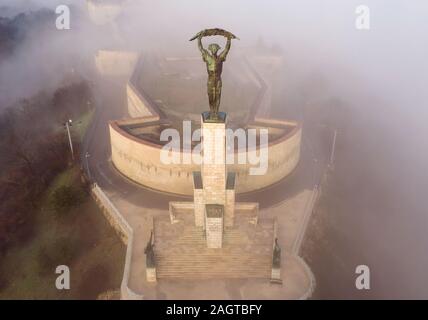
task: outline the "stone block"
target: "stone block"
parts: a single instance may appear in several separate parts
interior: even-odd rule
[[[203,181],[204,199],[205,203],[213,203],[225,205],[226,200],[226,195],[225,191],[226,187],[226,122],[206,122],[204,119],[204,115],[202,115],[202,142],[203,162],[201,168],[201,172]]]
[[[207,248],[222,248],[223,229],[224,207],[223,205],[213,204],[207,204],[205,207],[205,222],[206,230]]]
[[[224,222],[226,227],[232,227],[234,224],[235,201],[235,176],[236,176],[234,172],[229,172],[227,176],[226,189],[225,215]]]
[[[157,280],[156,272],[156,268],[150,267],[146,267],[146,278],[147,282],[156,282]]]
[[[281,269],[279,268],[272,268],[271,275],[271,283],[280,284],[282,284],[281,273]]]
[[[194,189],[194,207],[195,225],[199,227],[203,227],[205,229],[204,219],[204,215],[205,207],[203,196],[203,190],[199,189]]]

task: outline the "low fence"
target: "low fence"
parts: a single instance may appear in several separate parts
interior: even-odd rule
[[[297,255],[294,257],[300,261],[302,266],[304,267],[305,271],[309,278],[310,283],[308,288],[306,292],[298,299],[300,300],[306,300],[310,298],[311,298],[316,286],[316,280],[314,275],[312,271],[304,260],[304,259]]]
[[[290,254],[299,261],[308,277],[310,282],[307,290],[298,300],[305,300],[309,299],[312,295],[315,289],[316,285],[316,280],[312,271],[304,260],[300,255],[302,244],[305,237],[307,228],[313,211],[316,203],[320,195],[320,188],[317,184],[314,188],[305,206],[304,211],[304,215],[302,223],[300,224],[297,237],[292,246]]]
[[[303,220],[299,228],[298,235],[293,245],[292,249],[292,253],[296,255],[299,255],[300,251],[306,232],[306,230],[316,202],[318,198],[319,192],[319,187],[315,186],[309,199],[305,207]]]
[[[305,261],[299,255],[304,237],[305,236],[308,223],[316,205],[321,196],[322,190],[326,183],[328,178],[330,167],[329,169],[324,171],[321,177],[320,181],[315,187],[312,195],[310,199],[306,208],[305,213],[304,221],[301,226],[301,230],[299,240],[298,238],[293,247],[293,251],[296,255],[297,259],[299,259],[304,267],[306,272],[310,278],[310,285],[307,291],[300,299],[303,300],[309,299],[312,295],[315,289],[316,285],[316,280],[311,270]]]
[[[125,261],[124,271],[121,286],[121,299],[126,300],[142,300],[143,296],[132,291],[128,286],[130,275],[130,271],[133,247],[133,230],[122,215],[98,185],[94,183],[91,190],[92,195],[101,209],[104,215],[111,225],[119,234],[123,242],[127,247]]]
[[[319,183],[313,190],[313,194],[310,200],[308,208],[307,215],[305,218],[305,222],[303,226],[304,230],[302,237],[294,249],[298,254],[300,251],[304,236],[306,232],[307,226],[308,223],[316,205],[321,196],[322,189],[327,182],[328,174],[329,174],[330,166],[329,169],[324,171]],[[310,286],[307,291],[299,300],[305,300],[311,298],[316,286],[316,280],[314,275],[312,271],[304,260],[304,259],[296,254],[297,259],[299,259],[304,267],[306,272],[310,277]]]

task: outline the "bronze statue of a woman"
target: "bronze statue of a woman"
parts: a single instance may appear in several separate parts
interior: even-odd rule
[[[206,64],[207,68],[208,76],[207,88],[210,108],[210,119],[217,119],[220,104],[222,85],[221,75],[223,67],[223,61],[224,63],[231,47],[231,39],[237,39],[237,37],[229,32],[221,29],[215,28],[217,29],[207,29],[200,32],[189,41],[192,41],[198,38],[198,46],[202,56],[203,60]],[[220,35],[227,38],[227,43],[225,48],[219,55],[220,46],[215,43],[210,44],[207,51],[203,46],[201,38],[208,36],[214,36],[216,35]]]

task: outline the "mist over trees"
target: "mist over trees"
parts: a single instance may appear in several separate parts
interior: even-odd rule
[[[55,12],[56,7],[53,1],[46,1],[44,5],[36,5],[41,1],[21,2],[21,6],[12,2],[4,4],[3,8],[17,9],[8,15],[8,10],[0,9],[0,112],[23,98],[27,98],[36,95],[41,91],[52,91],[67,82],[69,78],[76,75],[83,76],[88,79],[93,77],[93,58],[98,37],[92,34],[88,18],[80,3],[70,5],[70,9],[73,19],[73,29],[64,31],[58,30],[55,23],[57,16]],[[85,33],[89,38],[84,38]]]
[[[56,17],[54,7],[40,7],[28,2],[21,2],[21,9],[17,9],[12,2],[1,7],[0,20],[0,192],[0,255],[13,245],[31,238],[34,221],[43,194],[56,175],[64,170],[70,161],[70,154],[66,132],[63,125],[66,120],[77,117],[88,110],[92,97],[89,81],[81,77],[78,68],[74,69],[79,59],[68,59],[68,55],[58,54],[63,50],[53,36],[58,34],[54,23]],[[75,151],[77,155],[80,142],[74,134]],[[76,7],[72,6],[77,18],[81,18]]]
[[[27,38],[35,35],[45,28],[49,27],[50,23],[55,17],[54,12],[47,9],[40,9],[30,13],[21,13],[13,17],[4,17],[0,16],[0,61],[14,53],[16,47],[23,43]]]
[[[40,198],[55,176],[66,168],[70,159],[70,153],[67,136],[63,124],[67,119],[75,117],[88,110],[88,101],[92,101],[91,89],[87,83],[79,81],[60,88],[50,94],[43,92],[29,99],[25,99],[4,111],[0,116],[0,165],[2,169],[0,173],[0,254],[14,244],[32,237],[32,225],[40,202]],[[74,146],[77,153],[80,141],[74,136]]]

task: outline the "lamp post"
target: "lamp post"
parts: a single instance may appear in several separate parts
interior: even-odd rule
[[[66,120],[65,127],[66,127],[68,136],[70,149],[72,158],[73,162],[74,160],[74,154],[72,141],[70,132],[70,128],[72,125],[72,121],[70,118],[67,122]]]
[[[329,164],[332,168],[334,164],[335,149],[336,145],[337,132],[337,129],[335,129],[334,132],[333,140],[332,144],[330,158],[330,162]]]
[[[89,180],[91,181],[92,179],[89,165],[89,161],[88,159],[90,156],[89,152],[86,152],[85,155],[86,164],[88,176]]]

